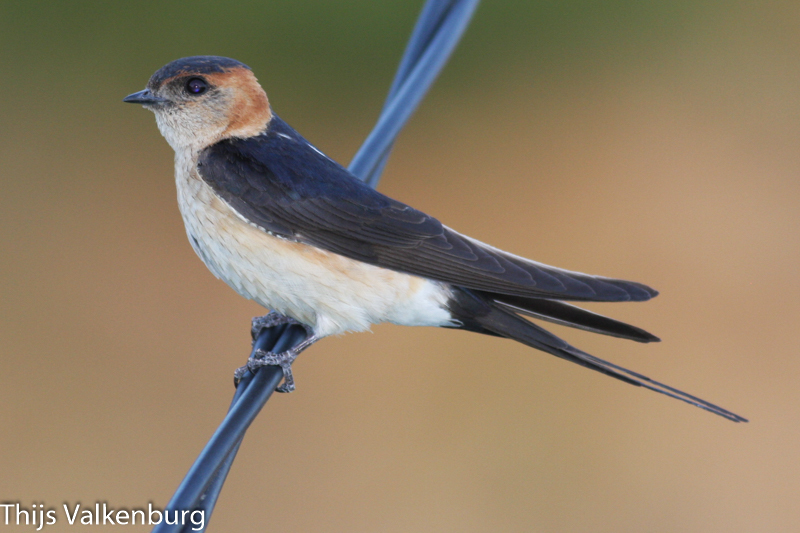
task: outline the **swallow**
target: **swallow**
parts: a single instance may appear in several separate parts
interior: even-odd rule
[[[373,190],[306,140],[273,112],[266,94],[249,67],[233,59],[213,56],[193,56],[173,61],[154,73],[145,89],[123,98],[154,112],[158,128],[175,152],[175,175],[179,207],[191,246],[212,273],[240,294],[272,311],[254,322],[254,328],[296,322],[307,330],[307,339],[283,353],[260,353],[236,374],[268,364],[281,366],[284,376],[281,392],[295,389],[290,365],[301,351],[325,336],[368,330],[372,324],[386,322],[408,326],[434,326],[459,329],[510,339],[633,385],[642,386],[740,423],[746,419],[711,403],[581,351],[524,316],[644,343],[659,341],[657,337],[637,327],[577,307],[567,301],[600,302],[647,301],[658,292],[641,283],[571,272],[517,256],[458,233],[431,216]]]

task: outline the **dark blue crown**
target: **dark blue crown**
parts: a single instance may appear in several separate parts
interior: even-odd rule
[[[221,73],[234,68],[242,68],[251,69],[246,65],[233,59],[217,56],[193,56],[179,59],[169,63],[157,71],[153,75],[148,84],[149,87],[154,88],[158,87],[166,80],[177,76],[189,74],[204,74]]]

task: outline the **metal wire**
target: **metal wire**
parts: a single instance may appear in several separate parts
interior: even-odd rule
[[[375,188],[385,165],[396,137],[414,112],[447,61],[464,32],[480,0],[428,0],[424,6],[408,44],[378,121],[349,166],[350,171]],[[200,510],[204,512],[204,523],[202,529],[192,522],[169,524],[165,521],[153,528],[153,533],[190,533],[206,529],[226,478],[247,430],[281,380],[282,372],[279,367],[268,366],[245,376],[239,383],[228,413],[199,456],[174,494],[165,511]],[[262,330],[254,343],[252,355],[257,350],[281,352],[302,341],[307,333],[298,326],[280,326]]]
[[[429,1],[423,10],[400,65],[378,122],[353,159],[349,167],[351,172],[374,188],[377,184],[397,135],[414,112],[447,61],[466,28],[478,4],[478,0],[452,1]]]

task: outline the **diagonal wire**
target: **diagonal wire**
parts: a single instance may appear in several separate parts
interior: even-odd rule
[[[452,53],[469,23],[480,0],[428,0],[424,6],[408,44],[378,121],[349,166],[350,171],[371,186],[375,187],[385,166],[396,137],[414,112]],[[251,374],[247,374],[239,383],[227,415],[215,432],[179,486],[165,510],[165,519],[153,529],[153,533],[184,533],[205,531],[226,478],[246,432],[281,380],[282,372],[278,366],[266,366]],[[252,357],[256,350],[279,352],[286,350],[302,341],[307,333],[299,326],[289,325],[262,330],[253,345]],[[177,514],[184,510],[204,512],[202,528],[188,520],[181,525]]]
[[[452,1],[429,1],[423,10],[400,65],[378,122],[350,163],[349,170],[372,187],[376,186],[395,140],[400,131],[414,112],[452,53],[464,32],[478,4],[478,0]]]

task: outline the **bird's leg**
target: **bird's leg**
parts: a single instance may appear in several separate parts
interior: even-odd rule
[[[298,325],[310,332],[308,327],[292,318],[283,315],[274,311],[266,315],[255,317],[251,320],[251,336],[254,343],[263,329],[267,329],[281,325]]]
[[[310,327],[295,320],[278,313],[273,312],[265,316],[253,318],[251,332],[254,342],[263,329],[285,324],[302,326],[306,331],[308,336],[303,341],[286,351],[278,353],[256,350],[246,365],[236,370],[234,376],[236,383],[249,371],[254,371],[263,366],[280,366],[283,372],[284,378],[283,382],[276,390],[280,392],[291,392],[295,390],[295,386],[291,369],[291,365],[300,353],[317,341],[320,337],[316,336]]]

